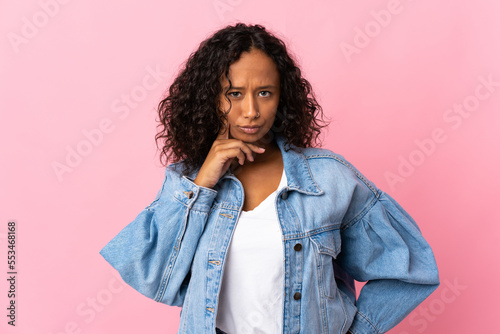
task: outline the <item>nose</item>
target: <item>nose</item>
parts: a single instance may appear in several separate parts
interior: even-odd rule
[[[257,117],[258,114],[259,116],[259,108],[258,104],[257,99],[250,94],[249,94],[245,97],[246,101],[245,100],[243,104],[243,109],[242,111],[243,117],[252,119]]]

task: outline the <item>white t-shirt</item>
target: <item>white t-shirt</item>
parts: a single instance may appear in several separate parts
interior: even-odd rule
[[[280,333],[282,325],[283,277],[283,252],[282,235],[276,211],[275,204],[277,192],[287,185],[286,175],[283,169],[281,181],[276,191],[272,193],[254,209],[250,211],[242,211],[236,225],[228,251],[221,286],[216,322],[216,326],[229,334],[271,334]]]

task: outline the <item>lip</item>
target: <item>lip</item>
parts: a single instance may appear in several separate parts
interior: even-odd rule
[[[253,134],[257,132],[261,127],[262,126],[250,125],[244,125],[242,126],[238,126],[242,131],[248,134]]]

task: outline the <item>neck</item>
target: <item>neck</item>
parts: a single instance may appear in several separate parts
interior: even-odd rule
[[[255,143],[257,146],[265,148],[265,152],[260,154],[258,153],[252,152],[254,159],[253,163],[267,162],[267,161],[271,160],[276,157],[276,155],[280,153],[280,149],[278,145],[274,139],[270,140],[266,140],[266,138],[263,139]]]

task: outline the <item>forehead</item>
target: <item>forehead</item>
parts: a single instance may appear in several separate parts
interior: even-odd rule
[[[276,65],[272,59],[262,51],[257,49],[253,49],[249,52],[243,52],[237,61],[230,65],[228,75],[234,87],[235,86],[239,86],[238,81],[241,84],[258,81],[259,84],[270,83],[275,84],[279,83],[279,73]],[[227,79],[223,76],[223,82],[228,84]]]

